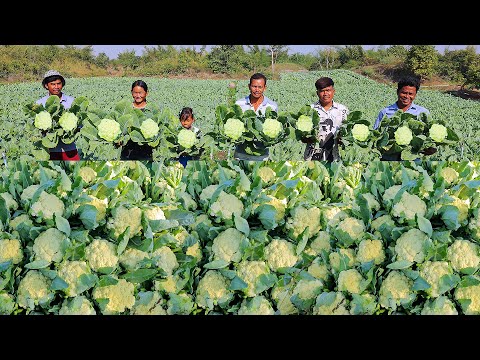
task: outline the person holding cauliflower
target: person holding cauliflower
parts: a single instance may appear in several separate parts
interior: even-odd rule
[[[278,104],[264,95],[266,89],[267,79],[265,75],[261,73],[255,73],[250,78],[248,87],[250,91],[249,95],[236,101],[235,104],[239,105],[244,113],[247,110],[252,110],[259,114],[259,113],[264,114],[266,110],[269,106],[273,111],[278,112]],[[238,160],[259,161],[268,159],[269,153],[268,148],[265,149],[266,151],[265,155],[256,156],[247,154],[245,150],[245,145],[241,143],[235,147],[234,159]],[[257,144],[260,148],[263,144]]]
[[[48,70],[44,75],[42,82],[42,86],[48,91],[49,94],[37,100],[36,103],[45,106],[47,101],[50,96],[58,96],[60,99],[60,104],[66,109],[70,108],[74,100],[73,96],[69,96],[62,92],[63,88],[65,85],[65,79],[57,70]],[[58,160],[75,161],[80,159],[75,142],[68,144],[63,143],[60,138],[56,147],[49,149],[50,160]]]
[[[330,77],[321,77],[315,82],[316,92],[319,100],[310,106],[317,111],[320,118],[317,136],[318,142],[310,140],[302,140],[307,144],[304,153],[304,160],[318,160],[331,162],[339,159],[338,146],[338,138],[335,136],[343,121],[345,121],[349,112],[348,107],[339,103],[333,101],[335,92],[334,81]]]
[[[183,128],[181,131],[186,130],[192,131],[196,139],[199,140],[202,135],[201,130],[197,127],[192,124],[196,121],[195,120],[192,107],[185,107],[180,111],[179,116],[180,122]],[[184,154],[179,156],[179,162],[185,167],[186,167],[188,160],[193,160],[192,156]],[[189,141],[188,137],[186,140]]]
[[[129,141],[122,147],[121,156],[121,160],[151,160],[153,151],[151,146],[147,144],[141,145],[133,141]],[[132,104],[133,108],[141,110],[143,113],[146,109],[147,105],[148,85],[142,80],[137,80],[133,82],[131,88],[131,92],[133,99]]]
[[[421,113],[431,114],[428,109],[414,103],[415,99],[420,87],[420,81],[417,77],[405,77],[398,82],[397,87],[397,101],[389,106],[383,108],[379,113],[373,127],[374,130],[379,128],[381,122],[384,117],[391,118],[398,110],[417,116]],[[400,152],[396,154],[385,154],[382,156],[382,160],[393,161],[397,161],[401,160]],[[425,150],[425,155],[430,155],[436,152],[436,148],[429,148]]]

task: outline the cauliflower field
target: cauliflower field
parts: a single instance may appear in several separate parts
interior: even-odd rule
[[[398,314],[480,314],[480,162],[373,162],[368,165],[312,162],[274,162],[190,161],[185,169],[178,163],[120,161],[34,162],[19,160],[0,167],[0,314],[175,315],[239,314],[283,315],[364,314],[375,315]]]

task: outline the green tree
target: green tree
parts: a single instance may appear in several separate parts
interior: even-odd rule
[[[406,60],[405,65],[407,69],[415,75],[420,77],[423,80],[429,79],[436,71],[439,59],[439,54],[434,45],[412,45],[408,51]]]

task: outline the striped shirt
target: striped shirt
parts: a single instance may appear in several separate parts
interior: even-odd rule
[[[276,102],[270,99],[265,96],[262,102],[256,111],[250,101],[250,95],[249,95],[244,98],[242,98],[236,101],[237,102],[235,103],[241,107],[243,112],[247,110],[252,110],[256,112],[258,115],[260,112],[264,115],[267,108],[270,107],[273,111],[277,112],[278,110],[278,106]]]

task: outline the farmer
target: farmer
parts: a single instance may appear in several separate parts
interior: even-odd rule
[[[122,147],[121,156],[121,160],[152,160],[152,153],[153,151],[151,146],[147,144],[141,145],[133,141],[129,141]],[[146,109],[147,105],[148,85],[142,80],[137,80],[132,83],[131,90],[131,94],[133,98],[132,107],[141,110],[143,113]]]
[[[264,91],[266,90],[267,86],[266,87],[267,80],[266,76],[260,73],[255,73],[250,78],[248,87],[250,91],[249,95],[234,102],[241,107],[244,112],[247,110],[252,110],[259,114],[264,115],[267,108],[269,107],[276,112],[278,111],[278,104],[264,95]],[[254,140],[255,145],[264,150],[266,154],[258,156],[247,154],[245,151],[245,144],[241,143],[236,146],[234,157],[237,160],[249,160],[260,161],[268,159],[269,153],[269,149],[264,147],[262,143]]]
[[[379,113],[373,127],[375,130],[379,127],[382,120],[386,115],[389,118],[393,116],[398,110],[417,116],[421,113],[430,114],[429,110],[424,107],[418,105],[413,102],[417,94],[420,87],[420,80],[415,77],[405,77],[398,82],[397,87],[397,101],[394,103],[382,109]],[[401,160],[401,153],[396,153],[394,154],[384,154],[381,159],[388,161],[396,161]],[[426,155],[430,155],[436,152],[436,148],[427,148],[422,152]]]
[[[74,98],[63,93],[62,91],[65,84],[65,79],[57,70],[48,70],[44,75],[42,82],[42,86],[48,91],[49,94],[37,100],[36,103],[45,106],[46,102],[50,96],[58,96],[60,99],[60,104],[62,104],[65,109],[69,109],[74,101]],[[50,160],[64,160],[71,161],[80,160],[80,158],[75,143],[64,144],[60,139],[56,147],[49,149]]]
[[[335,92],[334,81],[328,77],[322,77],[315,81],[316,92],[319,100],[311,106],[318,114],[320,118],[317,137],[318,141],[303,139],[306,144],[304,155],[304,160],[334,161],[339,160],[338,147],[338,140],[335,136],[342,123],[346,119],[349,112],[348,107],[339,103],[333,101]]]

